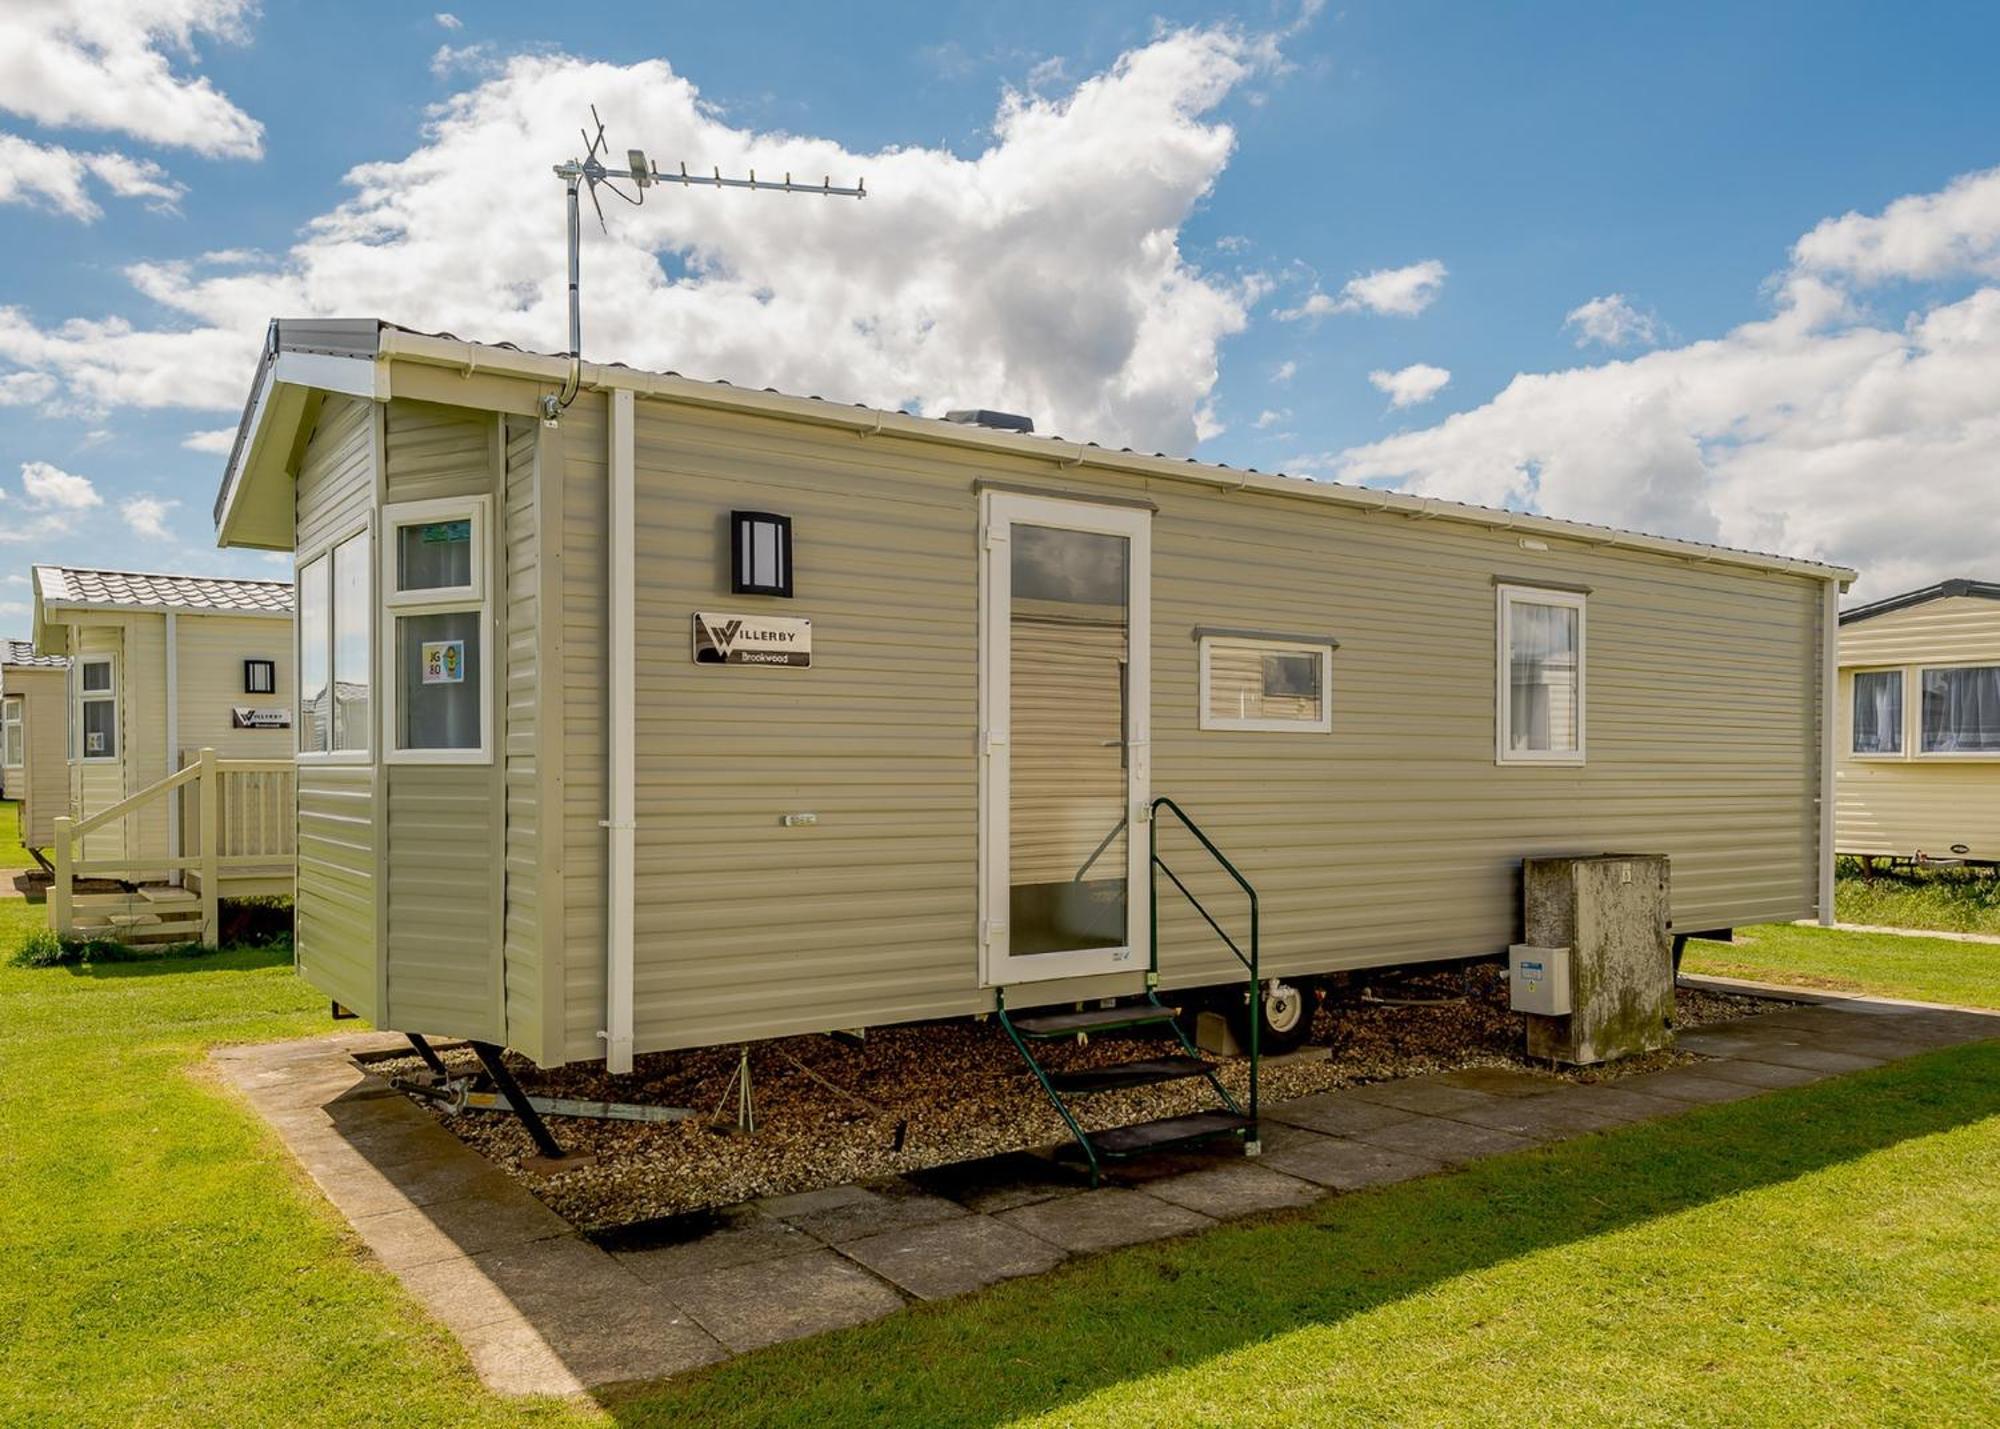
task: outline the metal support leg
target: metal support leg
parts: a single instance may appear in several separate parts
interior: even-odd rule
[[[441,1082],[449,1080],[449,1071],[435,1051],[422,1035],[412,1032],[405,1035],[423,1062],[437,1077]]]
[[[470,1045],[498,1090],[517,1114],[542,1156],[550,1160],[563,1159],[567,1154],[556,1140],[511,1073],[505,1066],[499,1048],[489,1043],[470,1041]]]

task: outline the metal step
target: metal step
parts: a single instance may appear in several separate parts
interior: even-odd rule
[[[1206,1075],[1211,1066],[1201,1058],[1179,1055],[1075,1071],[1049,1073],[1049,1083],[1056,1091],[1073,1095],[1122,1090]]]
[[[1010,1016],[1011,1026],[1023,1037],[1043,1039],[1142,1026],[1168,1024],[1174,1020],[1176,1010],[1147,1004],[1126,1004],[1109,1007],[1096,1007],[1077,1010]]]
[[[1194,1142],[1254,1130],[1256,1123],[1253,1119],[1226,1111],[1207,1111],[1118,1127],[1089,1134],[1092,1147],[1102,1156],[1127,1157],[1169,1146]]]

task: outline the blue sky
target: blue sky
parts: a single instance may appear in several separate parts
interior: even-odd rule
[[[142,57],[144,75],[76,114],[48,69],[1,88],[0,171],[0,393],[0,577],[42,560],[269,574],[265,557],[213,551],[207,512],[263,318],[284,303],[559,347],[560,191],[545,166],[570,155],[572,95],[600,98],[616,146],[645,143],[659,160],[842,163],[869,174],[866,216],[759,209],[696,192],[612,220],[586,253],[601,301],[644,287],[655,316],[591,322],[588,353],[885,402],[1015,405],[1068,435],[1170,447],[1237,464],[1394,485],[1863,564],[1871,595],[1966,568],[2000,535],[1958,501],[1997,469],[1990,393],[1999,390],[2000,189],[1999,7],[1808,5],[1174,5],[458,5],[453,26],[425,6],[109,0],[70,25],[0,18],[0,44],[69,46],[110,66]],[[136,196],[93,178],[66,201],[24,175],[59,145],[71,156],[114,153]],[[865,267],[904,230],[933,273],[920,290]],[[584,71],[652,60],[696,87],[701,104],[667,105],[661,71]],[[1428,265],[1437,277],[1356,298],[1349,280]],[[1885,523],[1868,506],[1884,482],[1930,492]],[[25,628],[24,587],[0,584],[0,630]],[[492,258],[482,286],[455,287],[454,251]],[[879,314],[887,337],[858,354],[838,346]],[[391,165],[359,210],[352,169]],[[1607,343],[1565,318],[1595,300]],[[441,141],[433,107],[457,97],[457,127]],[[1014,128],[996,120],[1006,94],[1027,95]],[[1178,256],[1133,257],[1162,231]],[[875,230],[902,203],[923,219]],[[532,305],[501,299],[543,283]],[[440,181],[432,158],[469,171]]]

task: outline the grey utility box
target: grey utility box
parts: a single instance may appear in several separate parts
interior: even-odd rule
[[[1567,947],[1546,948],[1528,944],[1515,944],[1510,947],[1509,972],[1511,1010],[1547,1016],[1567,1015],[1571,1010],[1570,951]]]
[[[1531,1010],[1527,1018],[1528,1054],[1570,1064],[1592,1064],[1658,1049],[1672,1042],[1668,1024],[1673,1008],[1673,975],[1668,915],[1669,861],[1665,855],[1606,855],[1529,859],[1523,863],[1525,952],[1568,949],[1568,999],[1563,1012],[1544,1015]]]

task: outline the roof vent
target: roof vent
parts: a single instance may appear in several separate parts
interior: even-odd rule
[[[945,416],[946,421],[1026,434],[1034,432],[1034,425],[1031,419],[1022,415],[984,409],[962,409],[948,411]]]

